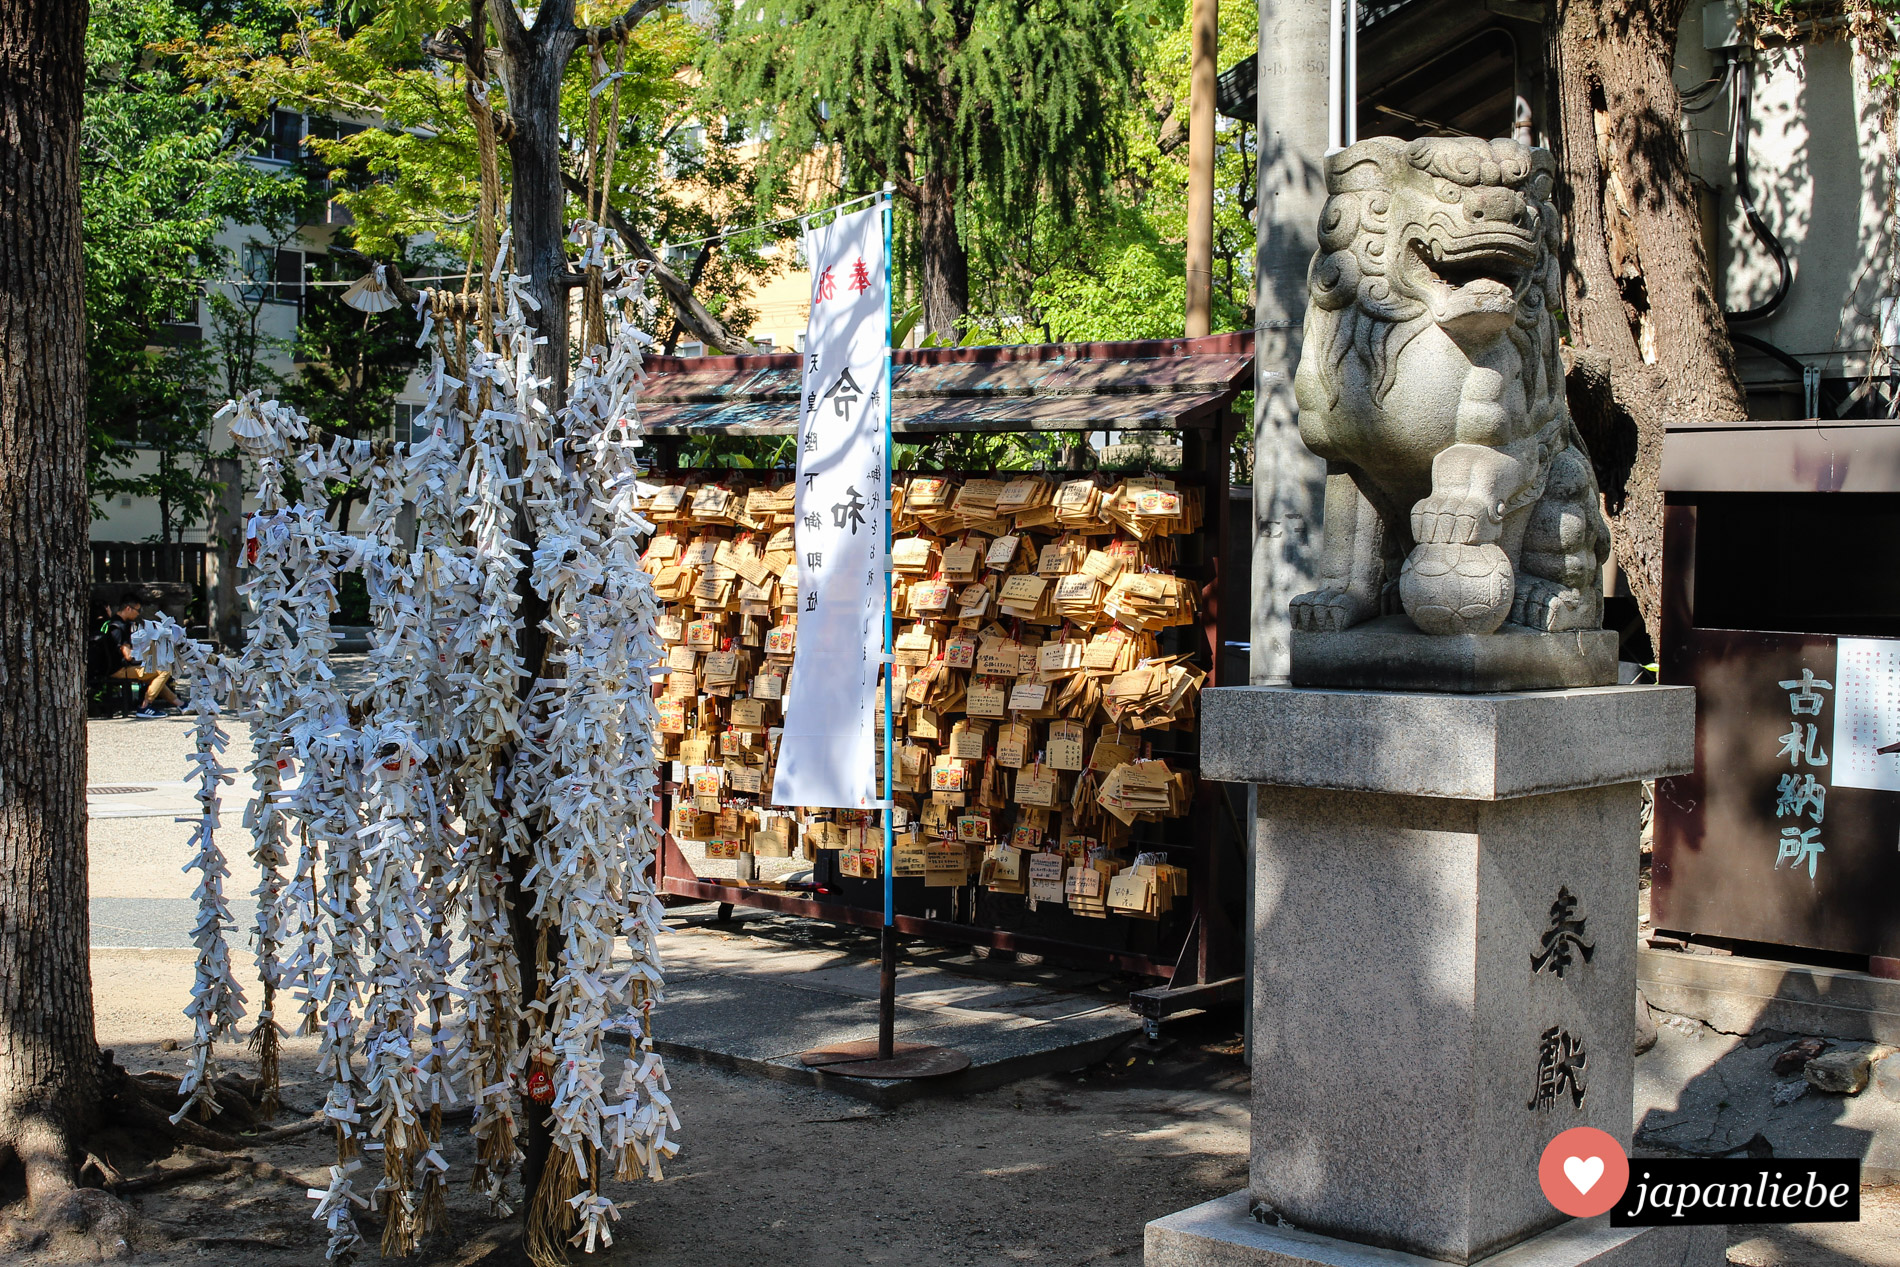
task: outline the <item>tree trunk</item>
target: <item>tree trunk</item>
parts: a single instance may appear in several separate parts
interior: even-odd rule
[[[1659,478],[1665,424],[1678,419],[1737,420],[1746,418],[1746,402],[1702,243],[1701,225],[1680,130],[1681,104],[1670,74],[1685,0],[1559,0],[1547,48],[1555,105],[1553,130],[1567,230],[1564,259],[1566,304],[1575,362],[1568,385],[1572,409],[1592,454],[1609,512],[1617,561],[1643,616],[1653,649],[1659,648],[1662,499]]]
[[[73,1184],[74,1143],[89,1134],[98,1114],[98,1063],[90,988],[85,806],[84,607],[87,533],[84,333],[78,149],[87,4],[70,0],[15,0],[0,7],[0,1167],[21,1163],[33,1205]]]
[[[559,113],[561,84],[567,64],[578,43],[579,33],[570,21],[550,21],[559,17],[544,5],[524,48],[504,41],[509,57],[509,106],[515,129],[508,143],[512,167],[510,218],[512,245],[511,269],[529,278],[529,291],[541,307],[528,318],[544,342],[537,348],[537,374],[551,382],[546,398],[551,413],[565,398],[569,358],[565,196],[560,163]]]
[[[952,343],[959,338],[956,321],[968,312],[968,256],[958,235],[954,205],[954,190],[948,178],[933,172],[922,178],[918,206],[922,284],[923,323],[926,332]]]
[[[510,199],[511,270],[529,278],[528,290],[540,307],[528,317],[540,341],[536,351],[536,375],[548,382],[540,397],[551,416],[564,405],[569,372],[566,198],[560,163],[560,90],[566,67],[581,38],[571,19],[573,4],[557,1],[540,7],[532,30],[511,33],[504,26],[502,46],[508,62],[509,109],[514,127],[508,143],[512,168]],[[539,929],[526,913],[533,901],[525,886],[526,856],[508,859],[511,881],[506,889],[524,1004],[536,997]],[[547,603],[531,585],[532,568],[522,569],[517,589],[522,626],[520,644],[524,674],[518,685],[519,699],[528,699],[535,679],[545,672]],[[551,1156],[553,1138],[549,1112],[530,1101],[524,1104],[521,1177],[530,1201],[526,1217],[533,1224],[533,1204]],[[531,553],[538,544],[524,506],[517,506],[514,535]]]

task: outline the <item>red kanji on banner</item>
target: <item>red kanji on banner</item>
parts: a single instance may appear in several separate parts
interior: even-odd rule
[[[818,284],[818,293],[820,302],[829,301],[835,298],[835,285],[832,268],[828,267],[821,272]]]
[[[872,284],[864,259],[860,257],[855,262],[852,276],[848,285],[850,290],[860,293],[869,289]]]

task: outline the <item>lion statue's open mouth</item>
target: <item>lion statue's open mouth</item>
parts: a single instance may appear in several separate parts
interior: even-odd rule
[[[1464,234],[1449,244],[1433,238],[1411,240],[1408,251],[1408,282],[1425,300],[1436,323],[1457,333],[1464,329],[1476,334],[1489,334],[1514,320],[1537,259],[1537,242],[1528,235],[1514,232]]]

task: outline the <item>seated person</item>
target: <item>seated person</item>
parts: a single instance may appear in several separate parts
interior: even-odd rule
[[[124,597],[102,629],[102,634],[118,667],[106,675],[109,679],[130,681],[145,686],[142,708],[138,715],[142,717],[162,716],[163,712],[157,705],[162,704],[168,709],[179,708],[179,700],[169,685],[171,676],[168,672],[147,670],[140,663],[132,648],[132,633],[142,614],[143,598],[135,591]]]

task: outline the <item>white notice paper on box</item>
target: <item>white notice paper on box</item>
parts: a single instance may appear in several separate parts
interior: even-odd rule
[[[1838,638],[1831,785],[1900,792],[1900,753],[1879,754],[1877,749],[1900,741],[1900,639]],[[1817,680],[1809,688],[1818,693],[1825,685]],[[1791,698],[1800,693],[1800,682],[1791,691]]]

